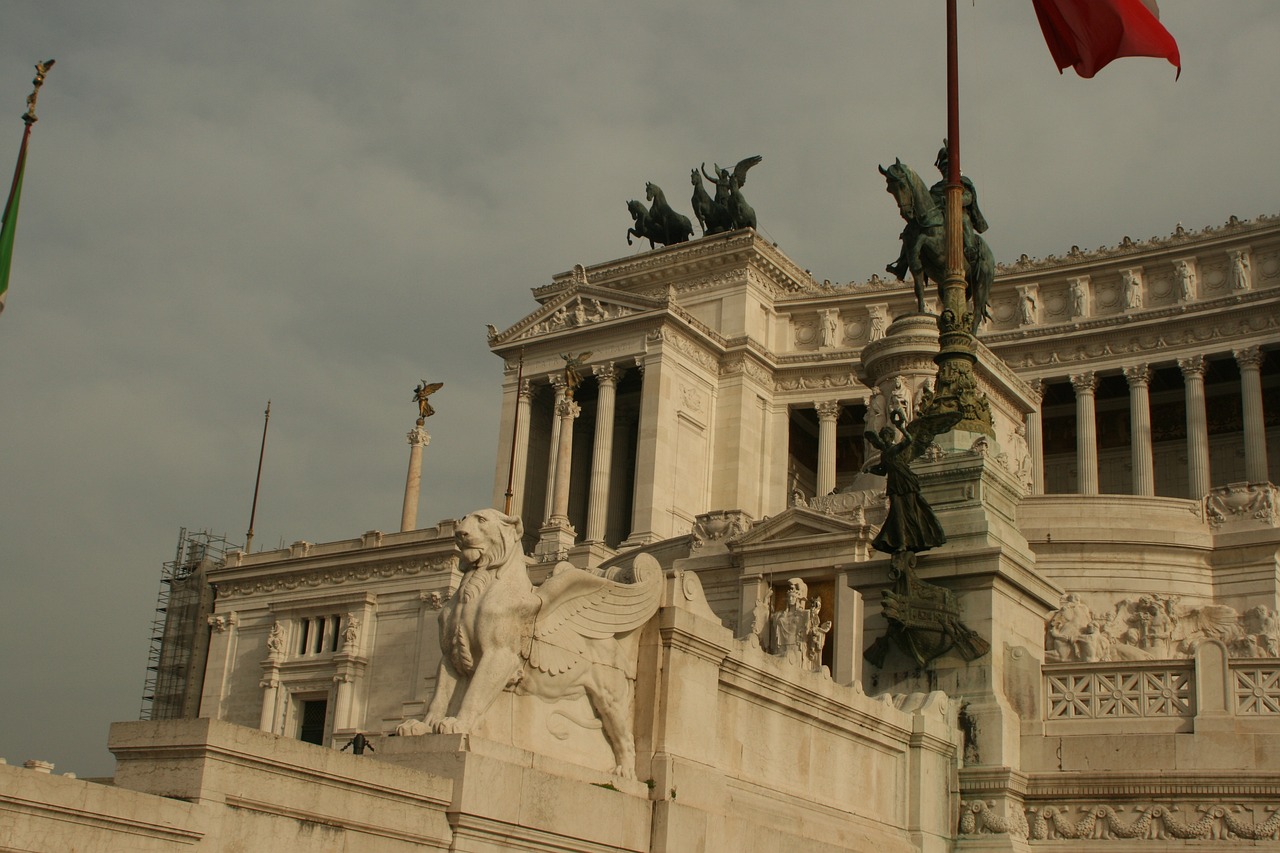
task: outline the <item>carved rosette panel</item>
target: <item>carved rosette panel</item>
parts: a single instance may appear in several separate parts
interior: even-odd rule
[[[1050,720],[1170,717],[1187,717],[1192,715],[1192,669],[1189,665],[1133,670],[1120,668],[1079,672],[1048,672],[1045,678],[1046,718]]]

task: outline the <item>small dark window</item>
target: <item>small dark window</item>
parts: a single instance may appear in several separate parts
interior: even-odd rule
[[[302,704],[299,737],[301,741],[323,746],[325,722],[327,711],[327,700],[321,699],[319,700],[304,700]]]

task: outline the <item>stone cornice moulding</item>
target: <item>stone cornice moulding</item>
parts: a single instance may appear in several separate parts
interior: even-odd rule
[[[210,579],[222,597],[241,596],[305,588],[314,588],[364,582],[376,577],[383,580],[399,577],[409,577],[424,573],[452,573],[457,567],[459,556],[455,553],[429,556],[320,567],[314,564],[300,565],[292,561],[272,566],[256,566],[251,569],[239,570],[224,579]]]
[[[591,283],[629,292],[658,285],[675,285],[679,291],[686,279],[735,265],[745,265],[762,273],[769,289],[776,294],[804,291],[815,286],[811,277],[778,249],[750,228],[647,251],[635,256],[594,265],[585,270]],[[573,285],[572,271],[555,275],[551,284],[534,289],[533,296],[541,303]]]
[[[1221,226],[1208,226],[1198,231],[1182,229],[1165,238],[1155,237],[1147,240],[1133,241],[1126,238],[1114,246],[1102,246],[1095,250],[1082,250],[1077,253],[1069,252],[1063,256],[1050,255],[1042,259],[1034,258],[996,265],[997,282],[1041,274],[1046,270],[1085,270],[1094,268],[1126,265],[1137,259],[1145,259],[1167,254],[1172,250],[1185,253],[1187,247],[1215,247],[1244,238],[1256,240],[1261,233],[1280,231],[1280,214],[1258,216],[1252,220],[1243,220],[1233,217]]]

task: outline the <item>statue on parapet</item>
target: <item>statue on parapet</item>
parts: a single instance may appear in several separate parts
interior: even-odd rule
[[[651,555],[640,553],[630,565],[599,573],[560,562],[541,586],[533,587],[521,546],[522,520],[493,509],[480,509],[459,520],[455,534],[463,577],[457,592],[443,608],[439,617],[441,656],[435,690],[423,720],[403,722],[396,730],[398,735],[469,734],[504,690],[550,702],[586,696],[614,753],[616,776],[635,778],[635,750],[632,720],[640,628],[657,612],[662,594],[662,569]]]
[[[633,226],[627,230],[627,244],[632,245],[632,237],[649,240],[651,249],[657,244],[667,245],[686,242],[693,233],[693,228],[689,218],[677,212],[669,205],[661,188],[649,181],[646,185],[646,197],[652,204],[647,210],[642,203],[636,200],[631,200],[626,203],[634,222]]]
[[[774,656],[781,657],[790,664],[811,672],[823,672],[822,654],[827,634],[833,625],[830,620],[824,621],[820,620],[821,598],[809,602],[807,585],[799,576],[788,579],[786,594],[787,603],[785,608],[771,612],[769,616],[768,644],[765,650]]]
[[[746,227],[758,227],[754,210],[746,201],[740,189],[745,185],[748,170],[762,161],[762,156],[756,155],[739,161],[732,171],[713,164],[715,175],[706,174],[704,162],[700,169],[691,169],[691,182],[694,188],[692,199],[693,209],[705,236]],[[702,183],[703,176],[717,187],[714,198],[708,194]]]
[[[901,234],[902,247],[898,258],[885,268],[903,281],[907,272],[911,272],[919,313],[925,313],[924,287],[927,280],[938,282],[940,291],[946,274],[945,193],[948,162],[945,145],[936,162],[945,178],[928,190],[918,174],[899,160],[890,168],[878,167],[887,180],[887,191],[894,196],[906,225]],[[994,257],[987,243],[978,235],[987,230],[987,223],[977,204],[976,190],[971,180],[962,177],[963,195],[963,216],[966,298],[972,307],[970,330],[974,335],[983,321],[991,318],[987,308],[995,271]]]

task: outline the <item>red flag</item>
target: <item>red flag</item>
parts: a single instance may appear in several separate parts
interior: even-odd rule
[[[1091,78],[1103,67],[1116,58],[1128,56],[1148,56],[1165,58],[1181,71],[1178,46],[1172,35],[1160,23],[1156,13],[1141,0],[1032,0],[1038,18],[1052,56],[1060,71],[1071,65],[1082,78]]]

